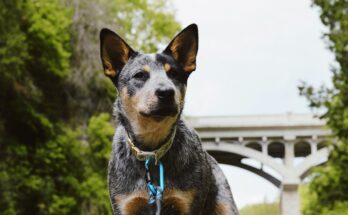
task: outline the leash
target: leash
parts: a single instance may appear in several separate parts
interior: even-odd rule
[[[164,184],[164,169],[163,164],[160,160],[168,151],[172,146],[176,131],[175,127],[171,136],[166,143],[162,145],[159,149],[152,151],[143,151],[136,147],[130,138],[127,131],[127,142],[134,156],[140,161],[145,161],[145,178],[150,198],[149,199],[149,205],[151,206],[152,214],[156,215],[160,215],[163,200]],[[152,179],[152,175],[150,171],[150,164],[154,161],[155,166],[159,166],[159,186],[154,186]]]
[[[150,170],[150,163],[153,159],[150,158],[145,161],[145,168],[146,172],[145,176],[148,189],[150,198],[149,199],[149,203],[151,207],[152,211],[152,213],[156,215],[160,215],[161,210],[162,206],[163,195],[164,187],[164,170],[162,162],[158,160],[159,172],[160,177],[159,180],[159,186],[155,186],[152,182],[152,176]]]

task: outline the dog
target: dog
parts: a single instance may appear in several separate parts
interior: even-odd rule
[[[198,28],[196,24],[191,24],[175,36],[163,52],[154,54],[145,54],[134,51],[122,38],[112,31],[104,28],[100,31],[101,57],[105,75],[111,79],[117,89],[118,95],[115,103],[114,112],[116,116],[116,131],[113,139],[111,156],[108,168],[108,184],[109,194],[114,214],[135,215],[146,215],[155,213],[149,202],[151,198],[148,183],[150,179],[146,177],[149,173],[153,180],[151,183],[158,184],[161,177],[158,168],[160,162],[164,171],[164,189],[161,194],[161,202],[160,214],[225,215],[237,215],[238,211],[235,204],[227,181],[216,160],[203,150],[200,139],[194,130],[188,127],[181,118],[188,78],[196,68],[196,58],[198,50]],[[145,166],[145,160],[156,159],[151,163],[149,171]]]

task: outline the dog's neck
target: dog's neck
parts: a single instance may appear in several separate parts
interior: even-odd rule
[[[177,118],[180,116],[174,117],[168,117],[160,121],[157,121],[153,119],[149,119],[141,117],[137,117],[133,119],[128,118],[124,112],[118,108],[116,108],[116,116],[118,124],[123,126],[126,132],[129,137],[139,149],[144,150],[153,150],[157,149],[169,139],[172,135],[176,128],[177,124]]]

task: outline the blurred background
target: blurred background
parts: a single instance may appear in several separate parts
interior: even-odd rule
[[[0,5],[0,214],[111,214],[106,181],[107,165],[111,149],[111,140],[115,129],[113,125],[112,106],[117,95],[111,81],[103,75],[99,54],[99,32],[102,27],[107,27],[117,32],[135,49],[144,52],[160,52],[180,29],[193,22],[198,24],[200,33],[200,44],[196,70],[189,79],[184,116],[200,133],[207,149],[221,162],[242,215],[330,214],[341,215],[348,214],[348,2],[344,0],[247,0],[243,1],[227,0],[208,1],[162,0],[71,0],[1,0]],[[291,177],[301,169],[302,164],[311,167],[296,178]],[[273,168],[261,159],[269,159],[281,168]],[[239,162],[248,157],[249,170]],[[285,204],[297,210],[284,212]],[[287,133],[281,136],[270,135],[273,131]],[[281,143],[281,148],[272,144],[272,138]],[[313,159],[321,155],[326,159],[318,161]],[[289,189],[290,195],[284,195]]]

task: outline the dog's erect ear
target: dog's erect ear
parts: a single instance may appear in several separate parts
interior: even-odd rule
[[[132,49],[122,38],[112,31],[108,29],[102,29],[100,33],[101,54],[101,58],[104,70],[105,75],[109,76],[112,79],[116,77],[118,73],[122,70],[123,66],[127,63],[130,57],[135,53]]]
[[[198,28],[196,24],[191,24],[183,30],[172,40],[168,46],[163,52],[164,53],[172,55],[177,62],[181,65],[184,71],[189,73],[195,70],[196,68],[196,59],[198,48]]]

